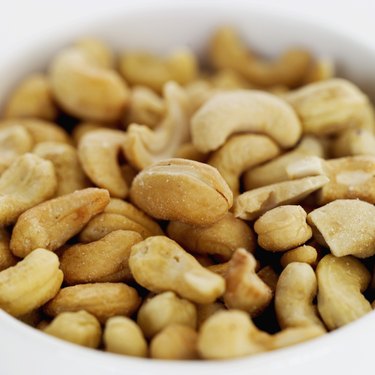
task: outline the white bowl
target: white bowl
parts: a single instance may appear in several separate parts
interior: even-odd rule
[[[16,56],[2,56],[0,64],[0,102],[4,99],[12,86],[26,74],[44,68],[51,57],[57,50],[81,36],[88,35],[101,37],[117,49],[132,48],[142,48],[157,52],[165,52],[181,45],[189,45],[201,54],[213,30],[219,25],[228,24],[235,25],[253,47],[272,56],[290,46],[307,46],[314,54],[333,57],[339,68],[339,75],[347,77],[359,85],[374,99],[375,95],[375,77],[372,73],[375,62],[374,50],[349,37],[332,30],[300,20],[274,14],[269,11],[258,11],[244,1],[215,2],[204,0],[199,2],[181,3],[167,1],[145,2],[126,4],[122,12],[110,18],[85,25],[70,25],[38,45],[25,47],[25,51]],[[334,371],[344,374],[364,372],[373,367],[373,337],[375,330],[375,316],[373,312],[358,321],[316,340],[285,349],[232,361],[218,362],[184,362],[147,360],[114,355],[79,347],[45,335],[0,311],[0,375],[36,374],[40,375],[59,374],[121,375],[126,374],[168,375],[201,374],[259,374],[266,375],[281,371],[290,375]]]

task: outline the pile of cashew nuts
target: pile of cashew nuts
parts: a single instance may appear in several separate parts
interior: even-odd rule
[[[373,270],[375,251],[375,116],[370,99],[355,84],[335,76],[332,61],[316,58],[302,48],[290,49],[272,60],[257,56],[233,28],[221,27],[208,42],[208,63],[201,69],[196,55],[187,48],[177,49],[165,57],[143,52],[124,51],[119,58],[100,40],[83,39],[57,53],[44,71],[25,77],[6,98],[0,122],[0,308],[44,333],[79,345],[124,355],[164,359],[229,359],[269,351],[313,339],[353,321],[371,311],[375,293]]]

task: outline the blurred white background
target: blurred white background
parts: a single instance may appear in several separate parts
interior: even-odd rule
[[[125,8],[135,1],[142,2],[143,0],[43,0],[2,0],[0,16],[0,39],[1,51],[0,56],[28,43],[32,43],[37,39],[62,27],[67,27],[71,24],[113,13]],[[278,12],[293,14],[297,18],[302,16],[306,19],[311,19],[351,33],[354,37],[359,37],[366,43],[371,43],[375,45],[375,0],[369,0],[262,0],[247,0],[247,2],[265,8],[269,7]],[[175,0],[176,5],[181,0]],[[212,0],[214,6],[216,0]]]

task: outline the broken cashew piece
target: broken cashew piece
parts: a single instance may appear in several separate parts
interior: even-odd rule
[[[234,205],[234,212],[235,216],[247,220],[254,220],[269,210],[278,206],[293,204],[297,203],[313,192],[323,187],[330,180],[325,176],[316,176],[312,177],[308,177],[291,181],[287,181],[274,184],[248,191],[238,196]]]
[[[219,149],[214,152],[209,159],[207,163],[218,169],[218,170],[228,184],[235,196],[239,195],[240,183],[240,177],[243,172],[259,164],[261,164],[277,156],[280,152],[279,147],[271,139],[266,136],[253,134],[244,134],[240,135],[236,135],[228,139],[226,143]]]
[[[220,93],[208,100],[193,116],[191,122],[191,131],[192,141],[199,151],[206,152],[215,150],[222,146],[231,135],[238,132],[250,132],[261,133],[268,136],[283,148],[293,147],[301,137],[302,129],[299,119],[293,109],[289,104],[275,96],[261,91],[251,90],[235,90],[235,91]]]
[[[23,260],[19,262],[14,266],[0,272],[0,308],[12,315],[17,317],[27,314],[43,305],[57,294],[63,281],[63,274],[59,267],[59,261],[57,256],[49,251],[44,249],[36,249]]]
[[[375,214],[375,205],[360,200],[346,199],[339,199],[325,205],[310,212],[307,219],[313,229],[314,237],[318,240],[321,235],[334,256],[339,257],[347,255],[353,255],[359,258],[366,258],[375,254],[375,224],[373,219]]]
[[[72,343],[91,348],[96,348],[99,346],[101,338],[101,329],[99,321],[91,314],[85,311],[80,311],[76,312],[65,312],[56,316],[51,323],[46,326],[43,330],[45,333]]]
[[[318,257],[318,253],[315,247],[307,245],[303,245],[298,247],[297,247],[286,252],[281,256],[280,261],[281,266],[284,268],[289,264],[295,262],[304,263],[308,264],[313,267],[316,265]]]
[[[10,245],[11,250],[13,254],[19,257],[24,257],[34,249],[40,247],[53,251],[59,248],[69,239],[81,231],[81,230],[91,218],[101,212],[109,202],[109,195],[106,190],[94,188],[88,188],[79,191],[46,201],[28,210],[21,215],[13,229]]]
[[[209,303],[213,302],[224,293],[225,287],[225,283],[223,278],[208,270],[201,266],[195,258],[186,252],[174,241],[164,236],[156,236],[148,238],[132,247],[129,263],[130,268],[133,275],[138,284],[153,292],[158,293],[166,291],[173,291],[182,297],[197,303]]]
[[[349,256],[338,258],[330,254],[321,259],[317,267],[316,271],[318,282],[318,308],[320,315],[328,329],[331,330],[338,328],[359,318],[372,310],[371,305],[362,294],[366,289],[370,282],[371,276],[365,266],[358,260],[353,257]]]
[[[94,182],[96,186],[106,189],[110,192],[110,195],[119,198],[126,198],[128,191],[128,187],[122,174],[118,159],[120,153],[127,136],[125,132],[112,129],[98,129],[85,134],[81,139],[78,146],[78,155],[83,169],[89,178]]]
[[[137,169],[141,170],[158,161],[170,158],[174,156],[179,146],[188,140],[189,122],[189,114],[190,110],[185,92],[174,82],[168,82],[163,89],[166,103],[166,113],[164,118],[157,127],[153,130],[144,125],[132,124],[127,128],[127,136],[123,146],[124,152],[130,164]]]
[[[276,288],[275,299],[275,308],[278,322],[282,329],[293,327],[301,327],[313,325],[317,325],[324,329],[324,326],[318,316],[317,309],[313,302],[317,292],[317,281],[315,273],[311,266],[305,263],[293,262],[286,266],[280,275]]]
[[[56,55],[49,68],[49,76],[54,97],[63,109],[68,113],[79,118],[89,120],[107,122],[115,121],[120,119],[129,100],[129,91],[125,82],[117,72],[112,68],[111,53],[101,42],[94,40],[85,40],[77,43],[73,46],[61,51],[58,55]]]
[[[270,303],[273,297],[273,294],[271,290],[257,275],[255,271],[256,263],[255,258],[244,249],[237,249],[229,262],[225,278],[226,282],[226,290],[224,294],[224,301],[227,307],[231,309],[237,309],[246,311],[253,317],[259,315]]]
[[[226,182],[215,168],[206,164],[184,159],[170,159],[156,163],[140,172],[134,179],[130,193],[132,202],[149,215],[158,219],[180,221],[189,224],[203,226],[212,224],[223,218],[232,205],[233,195]]]

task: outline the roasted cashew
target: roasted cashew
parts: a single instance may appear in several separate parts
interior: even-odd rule
[[[231,309],[237,309],[246,311],[253,317],[259,315],[270,303],[273,297],[272,291],[257,275],[255,271],[256,263],[255,258],[244,249],[237,249],[234,253],[229,263],[225,278],[226,282],[226,290],[224,294],[224,301],[227,307]]]
[[[174,82],[168,82],[163,89],[166,103],[166,113],[164,118],[153,131],[149,127],[142,125],[132,124],[128,127],[127,134],[123,147],[127,159],[132,166],[139,170],[141,170],[158,161],[173,157],[180,145],[188,140],[189,122],[189,116],[190,110],[186,96],[183,90]]]
[[[235,196],[239,195],[240,183],[239,179],[243,172],[267,161],[277,156],[280,152],[279,147],[269,138],[265,136],[253,134],[245,134],[241,135],[236,135],[228,139],[226,143],[219,149],[214,152],[208,160],[208,164],[216,167],[228,184]]]
[[[81,139],[78,146],[78,155],[83,169],[89,178],[99,187],[107,189],[113,197],[125,198],[128,192],[128,187],[123,177],[118,160],[119,155],[121,152],[121,148],[127,137],[125,132],[112,129],[98,129],[85,134]]]
[[[334,78],[324,81],[313,83],[291,92],[284,95],[285,100],[293,107],[300,118],[304,133],[319,135],[335,134],[352,127],[361,128],[373,127],[374,123],[374,119],[369,117],[366,112],[369,110],[370,104],[369,100],[365,94],[357,87],[352,83],[343,79]]]
[[[164,85],[169,81],[174,81],[180,84],[185,84],[191,81],[196,77],[197,71],[197,63],[195,55],[188,49],[181,49],[175,51],[167,57],[163,58],[146,53],[139,52],[127,53],[123,54],[120,60],[120,71],[127,81],[132,85],[144,85],[158,92],[162,91]]]
[[[166,220],[175,220],[194,225],[203,226],[212,224],[223,218],[232,205],[233,195],[226,182],[215,168],[203,163],[182,159],[170,159],[155,164],[141,171],[134,180],[130,192],[131,200],[146,213],[155,218]]]
[[[197,311],[195,305],[187,300],[178,297],[172,292],[164,292],[148,299],[143,303],[138,312],[137,319],[138,324],[146,338],[151,338],[168,326],[174,324],[184,325],[195,329],[197,324]]]
[[[0,176],[0,225],[7,225],[15,223],[19,216],[27,210],[53,196],[57,187],[57,182],[53,165],[50,161],[44,160],[33,154],[27,153],[15,159],[8,169]],[[33,248],[42,247],[43,246],[37,246]]]
[[[192,143],[188,142],[180,145],[180,146],[176,151],[173,157],[177,158],[188,159],[200,162],[206,162],[208,158],[208,155],[197,150],[195,146]]]
[[[57,117],[57,109],[52,97],[51,87],[48,78],[42,74],[33,74],[28,77],[17,86],[11,94],[4,108],[4,117],[9,118],[18,118],[22,117],[37,118],[52,121]]]
[[[373,219],[375,214],[375,206],[361,200],[339,199],[318,208],[308,214],[308,223],[312,226],[315,239],[319,242],[320,235],[334,256],[341,257],[347,255],[353,255],[359,258],[366,258],[375,254],[375,223]]]
[[[109,318],[106,323],[103,337],[106,351],[119,354],[141,357],[146,357],[148,350],[147,343],[141,330],[135,322],[129,318],[120,316]]]
[[[201,152],[206,152],[215,150],[222,146],[231,135],[238,132],[253,132],[265,134],[271,138],[283,148],[287,148],[295,145],[301,136],[302,128],[299,120],[292,107],[284,101],[275,96],[262,91],[250,90],[237,90],[228,92],[219,93],[207,101],[203,105],[193,116],[191,122],[191,134],[193,143]]]
[[[168,360],[185,360],[198,359],[197,345],[198,333],[193,329],[183,325],[174,324],[166,327],[151,340],[150,347],[150,357],[153,358]]]
[[[208,270],[201,266],[195,258],[186,252],[175,242],[164,236],[153,236],[133,246],[129,261],[129,265],[134,278],[140,285],[153,292],[159,293],[165,291],[174,291],[182,297],[197,303],[209,303],[213,302],[224,293],[225,283],[223,278]]]
[[[257,275],[271,290],[273,295],[274,295],[276,288],[277,283],[279,276],[276,272],[272,266],[268,265],[258,270]]]
[[[286,268],[288,264],[295,262],[305,263],[311,266],[315,266],[318,258],[318,253],[315,247],[307,245],[303,245],[288,251],[283,254],[280,259],[280,263],[283,268]]]
[[[235,216],[247,220],[254,220],[269,210],[278,206],[283,205],[293,204],[297,203],[313,192],[321,188],[330,180],[325,176],[315,176],[313,177],[308,177],[292,181],[281,182],[245,192],[237,197],[234,204],[234,212]]]
[[[109,195],[106,190],[94,188],[87,188],[70,194],[46,201],[28,210],[21,215],[13,229],[10,245],[13,254],[19,257],[24,257],[34,249],[39,247],[43,247],[53,251],[62,246],[69,239],[78,233],[87,223],[91,218],[102,211],[109,202]]]
[[[340,327],[353,321],[359,318],[372,310],[371,305],[362,294],[366,289],[370,282],[371,276],[365,266],[358,260],[353,257],[349,256],[338,258],[329,254],[324,257],[319,263],[316,270],[318,283],[318,310],[326,326],[331,330]]]
[[[311,63],[311,56],[307,51],[300,49],[291,49],[285,52],[273,61],[268,61],[253,55],[253,54],[232,28],[228,27],[222,27],[216,31],[210,45],[210,59],[213,65],[217,68],[230,68],[247,78],[252,83],[264,87],[268,87],[276,85],[284,85],[292,87],[299,85],[301,83],[309,68]]]
[[[333,157],[337,158],[347,156],[366,155],[370,155],[375,156],[375,135],[367,129],[349,129],[344,131],[332,142],[331,147],[331,152]]]
[[[2,271],[10,267],[15,265],[18,261],[18,259],[14,256],[10,250],[9,244],[10,240],[10,237],[8,233],[5,228],[0,228],[0,271]]]
[[[84,310],[93,315],[98,319],[100,323],[104,323],[111,317],[119,315],[130,316],[136,311],[140,304],[141,300],[136,290],[123,283],[94,283],[78,285],[62,288],[56,296],[44,306],[44,312],[48,315],[53,317],[64,312],[74,312]]]
[[[276,183],[286,181],[289,179],[285,168],[291,163],[298,160],[304,156],[315,155],[315,156],[324,157],[324,150],[318,139],[312,136],[304,136],[301,141],[293,150],[289,151],[262,165],[251,169],[244,173],[244,186],[246,190],[248,190]]]
[[[0,272],[0,308],[14,316],[20,316],[29,313],[35,309],[40,307],[56,295],[59,290],[63,280],[63,274],[59,267],[59,261],[57,256],[49,251],[44,249],[36,249],[23,260],[19,262],[14,266]]]
[[[335,65],[333,60],[329,58],[320,58],[312,64],[305,77],[304,76],[303,84],[307,84],[315,82],[323,81],[334,78],[335,74]]]
[[[213,302],[215,303],[205,304],[198,304],[196,305],[197,309],[197,327],[200,328],[203,323],[211,316],[215,314],[216,312],[225,310],[225,305],[221,302]]]
[[[238,248],[243,248],[250,252],[254,251],[256,242],[254,234],[248,225],[241,220],[234,217],[233,214],[228,212],[221,220],[209,226],[203,227],[198,227],[171,220],[167,228],[167,232],[169,237],[177,242],[185,249],[190,252],[203,255],[209,254],[223,261],[229,260],[232,256],[234,251]]]
[[[112,68],[112,64],[110,55],[111,53],[104,44],[95,40],[77,42],[74,46],[62,51],[55,57],[50,66],[49,71],[49,76],[54,97],[63,109],[68,113],[79,118],[95,121],[109,122],[118,120],[122,116],[129,99],[129,91],[126,84],[119,74]]]
[[[79,311],[77,312],[65,312],[56,316],[51,323],[46,326],[43,331],[48,334],[67,341],[83,346],[91,348],[96,348],[99,346],[101,338],[101,329],[99,321],[91,314],[85,311]]]
[[[36,155],[44,159],[52,162],[56,174],[57,182],[57,190],[55,195],[59,196],[71,193],[77,190],[83,189],[89,186],[88,181],[79,162],[77,151],[73,146],[59,142],[44,142],[36,145],[32,152]]]
[[[318,316],[317,309],[313,302],[317,292],[317,281],[315,273],[311,266],[305,263],[293,262],[286,266],[279,277],[276,289],[275,298],[275,309],[278,322],[282,329],[293,327],[302,327],[312,325],[317,325],[325,329]]]
[[[312,231],[310,227],[306,222],[307,214],[301,206],[295,205],[286,205],[274,208],[268,211],[258,218],[254,225],[254,229],[258,236],[258,243],[263,249],[276,252],[279,251],[284,251],[302,245],[310,239],[312,235]]]

